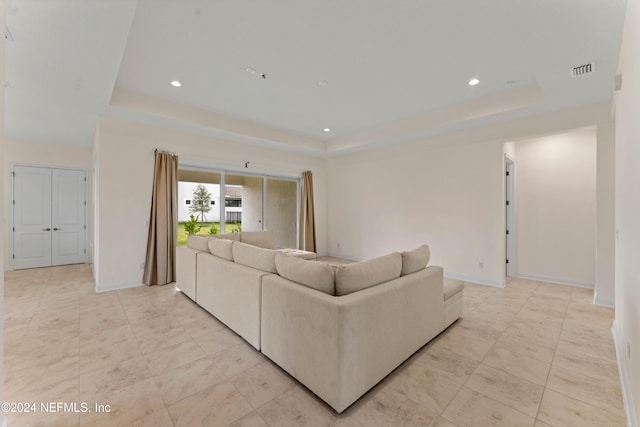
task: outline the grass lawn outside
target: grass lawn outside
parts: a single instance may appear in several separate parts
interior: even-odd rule
[[[179,222],[178,227],[178,246],[183,246],[187,244],[187,238],[188,236],[184,228],[184,224]],[[209,235],[210,225],[211,227],[212,222],[203,222],[198,225],[202,228],[195,234],[200,235]],[[237,226],[236,223],[225,223],[225,234],[231,233],[237,230]],[[215,222],[218,228],[221,228],[219,222]]]

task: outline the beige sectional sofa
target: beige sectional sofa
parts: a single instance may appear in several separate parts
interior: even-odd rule
[[[190,237],[188,247],[178,247],[177,286],[188,296],[228,326],[340,413],[415,352],[462,315],[462,283],[455,281],[444,281],[442,267],[427,266],[430,254],[427,246],[401,253],[394,253],[370,260],[336,267],[313,259],[314,255],[308,252],[274,250],[270,231],[250,234],[240,233],[215,237]]]
[[[260,345],[261,287],[263,276],[276,273],[274,239],[271,231],[264,232],[244,232],[210,236],[189,235],[188,246],[177,247],[177,286],[186,295],[232,329],[258,350]],[[301,258],[315,259],[315,254],[311,252],[284,249],[276,251]]]

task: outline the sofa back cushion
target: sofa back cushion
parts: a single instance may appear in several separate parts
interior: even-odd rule
[[[208,242],[208,247],[211,254],[229,261],[233,261],[233,254],[232,247],[234,242],[231,240],[219,238],[210,238]]]
[[[211,237],[214,237],[218,239],[228,240],[235,241],[239,241],[240,239],[240,233],[226,233],[224,234],[219,234],[211,235]]]
[[[240,242],[233,242],[232,251],[233,259],[236,263],[270,273],[277,273],[275,261],[276,250],[263,248]]]
[[[240,242],[246,243],[251,245],[269,249],[275,249],[275,241],[273,233],[271,230],[264,230],[266,231],[246,232],[240,232]]]
[[[336,295],[339,296],[345,295],[373,286],[395,279],[400,277],[402,266],[402,257],[400,253],[395,252],[384,256],[356,263],[340,265],[336,272]]]
[[[187,239],[187,246],[193,249],[209,253],[210,251],[208,245],[209,236],[203,235],[189,235]]]
[[[335,295],[335,278],[333,269],[330,264],[319,262],[306,260],[278,252],[275,258],[276,266],[278,274],[284,278],[304,286],[312,288],[330,295]]]
[[[423,245],[411,251],[405,251],[401,253],[402,259],[402,266],[401,277],[421,270],[425,268],[429,261],[430,257],[430,250],[427,245]]]

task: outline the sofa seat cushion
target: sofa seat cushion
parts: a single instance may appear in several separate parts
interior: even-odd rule
[[[203,235],[189,235],[187,239],[187,246],[193,249],[204,252],[211,253],[208,246],[209,236]]]
[[[425,268],[429,262],[430,256],[430,250],[427,245],[423,245],[413,250],[401,252],[402,258],[402,267],[401,276],[403,276],[414,273]]]
[[[464,283],[459,280],[447,278],[444,278],[443,282],[444,292],[444,299],[445,301],[449,299],[464,289]]]
[[[233,261],[233,253],[232,248],[234,241],[230,240],[218,238],[212,238],[208,240],[208,247],[211,254],[229,261]]]
[[[384,256],[365,261],[342,265],[338,266],[336,273],[336,296],[346,295],[373,286],[399,278],[402,270],[402,257],[400,253],[395,252]]]
[[[264,230],[266,231],[246,232],[241,232],[239,236],[240,238],[240,242],[249,244],[255,246],[268,249],[275,249],[275,239],[272,230]]]
[[[233,242],[232,251],[234,261],[239,264],[270,273],[277,273],[275,261],[275,256],[277,252],[275,250],[263,248],[240,242]]]
[[[307,260],[288,255],[285,253],[278,252],[275,257],[275,261],[278,274],[282,277],[299,284],[325,293],[331,295],[335,295],[335,283],[334,272],[330,265]]]

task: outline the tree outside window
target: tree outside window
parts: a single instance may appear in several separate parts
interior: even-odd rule
[[[204,185],[199,184],[194,191],[192,197],[191,204],[189,208],[189,212],[196,214],[199,218],[201,223],[206,220],[206,215],[211,209],[211,195]]]

